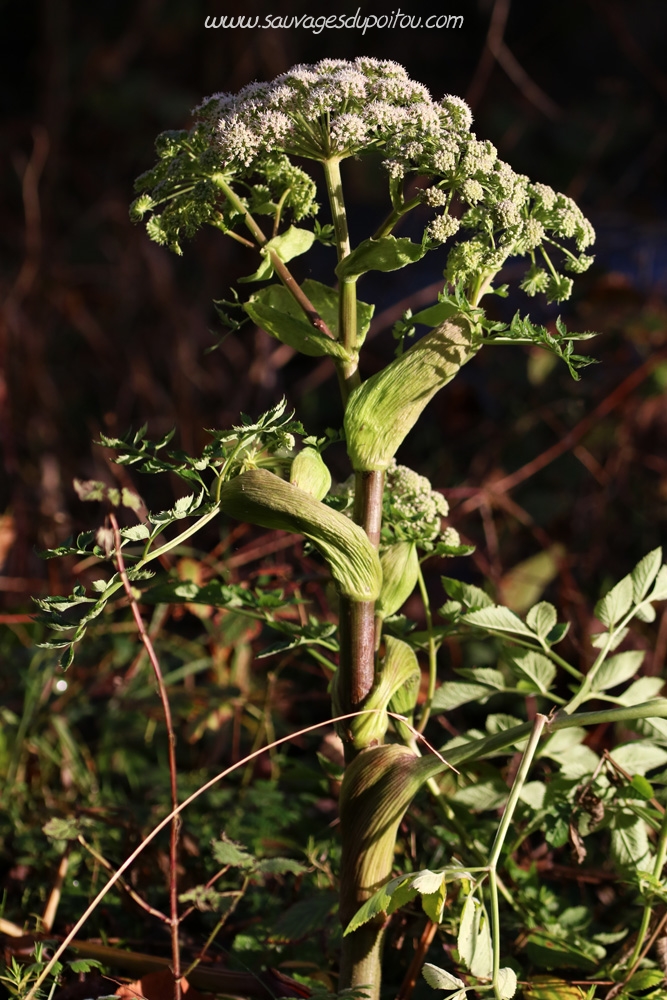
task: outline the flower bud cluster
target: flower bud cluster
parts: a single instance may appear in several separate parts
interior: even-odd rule
[[[387,470],[383,506],[382,546],[398,541],[414,541],[420,548],[444,540],[449,546],[457,546],[459,542],[458,534],[451,528],[442,529],[441,519],[449,513],[449,506],[443,495],[433,489],[429,480],[405,466],[397,465],[394,459]]]

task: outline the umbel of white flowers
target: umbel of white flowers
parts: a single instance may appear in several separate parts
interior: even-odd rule
[[[530,296],[543,291],[552,302],[569,298],[573,281],[550,260],[551,246],[564,255],[564,269],[576,274],[586,270],[594,258],[582,253],[595,239],[594,229],[571,199],[518,173],[500,159],[492,142],[478,140],[471,130],[472,114],[462,98],[448,95],[436,102],[422,84],[412,81],[400,64],[363,57],[350,61],[327,59],[313,65],[298,65],[269,82],[254,82],[234,94],[214,94],[196,108],[196,124],[190,132],[165,132],[156,143],[161,162],[137,180],[137,190],[144,193],[133,204],[134,219],[153,211],[148,227],[152,237],[180,252],[179,238],[192,235],[205,222],[228,231],[237,223],[228,212],[221,223],[219,179],[241,186],[241,200],[249,189],[270,192],[284,188],[285,207],[298,219],[317,213],[314,183],[290,157],[329,162],[370,153],[378,154],[387,174],[394,208],[405,209],[403,185],[411,177],[422,177],[416,198],[438,212],[425,227],[424,239],[433,246],[452,240],[444,275],[448,282],[482,286],[512,256],[528,256],[529,266],[521,286]],[[573,239],[576,252],[562,244]]]

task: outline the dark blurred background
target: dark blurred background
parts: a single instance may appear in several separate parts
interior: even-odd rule
[[[576,282],[574,299],[557,310],[521,296],[491,305],[505,318],[518,308],[547,324],[561,312],[573,329],[598,329],[603,335],[581,347],[602,362],[572,382],[565,369],[522,347],[485,350],[429,408],[429,419],[409,438],[400,456],[449,491],[455,525],[479,547],[465,574],[487,574],[509,593],[512,567],[540,551],[558,552],[559,599],[574,613],[582,590],[595,594],[664,537],[667,495],[667,335],[666,331],[667,233],[665,188],[667,3],[657,0],[568,0],[543,5],[527,0],[469,0],[433,8],[417,1],[411,15],[463,14],[462,27],[427,30],[206,29],[205,17],[354,13],[358,6],[265,0],[214,4],[190,0],[47,0],[1,3],[0,62],[5,79],[2,87],[0,273],[0,416],[2,463],[0,486],[0,590],[8,622],[28,608],[28,594],[71,587],[61,561],[42,562],[35,552],[90,524],[91,513],[75,498],[72,477],[113,478],[104,450],[92,444],[100,432],[120,434],[145,422],[154,437],[176,425],[182,447],[197,450],[206,441],[205,427],[230,425],[242,411],[256,414],[286,393],[312,432],[341,424],[336,382],[329,364],[294,358],[266,334],[248,327],[208,352],[222,333],[211,300],[226,297],[233,280],[251,267],[239,248],[214,231],[201,233],[179,258],[154,244],[127,218],[135,177],[154,163],[153,139],[163,129],[188,127],[190,111],[206,95],[279,74],[295,63],[366,54],[399,61],[437,97],[447,92],[465,96],[473,108],[478,136],[491,139],[514,168],[573,196],[599,229],[596,266]],[[385,363],[392,349],[391,326],[406,307],[418,308],[434,300],[443,262],[433,254],[422,270],[366,282],[359,294],[378,303],[364,363],[366,373]],[[386,213],[385,193],[353,163],[345,163],[351,211],[360,234]],[[399,5],[365,1],[360,16],[391,14]],[[654,670],[664,657],[667,627],[663,620]],[[570,433],[559,454],[548,451]]]

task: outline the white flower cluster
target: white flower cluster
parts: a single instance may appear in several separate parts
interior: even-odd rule
[[[478,143],[469,132],[472,121],[470,110],[462,99],[448,96],[436,103],[424,86],[411,80],[403,67],[394,62],[362,57],[352,61],[326,59],[314,65],[298,65],[268,83],[253,83],[235,94],[218,94],[208,98],[196,111],[216,129],[222,164],[248,166],[264,153],[277,150],[317,160],[351,156],[370,149],[384,150],[393,176],[402,176],[407,170],[442,173],[453,170],[461,154],[473,163],[486,163],[490,156],[490,144]]]
[[[428,479],[405,466],[397,465],[394,459],[387,471],[384,497],[383,520],[383,544],[399,540],[411,540],[422,546],[442,541],[451,546],[457,546],[459,542],[458,533],[452,528],[441,529],[441,518],[446,517],[449,511],[449,506],[445,498],[433,489]]]
[[[530,295],[543,290],[552,301],[568,297],[573,282],[559,272],[546,253],[549,242],[565,254],[565,270],[580,274],[593,259],[580,253],[594,242],[594,229],[571,199],[516,172],[499,158],[492,142],[478,140],[470,130],[473,116],[463,100],[449,96],[435,102],[424,86],[410,79],[402,65],[363,56],[353,61],[327,59],[313,65],[298,65],[268,83],[253,83],[237,93],[211,96],[199,109],[200,123],[212,135],[220,165],[240,175],[253,173],[267,157],[283,154],[317,160],[350,157],[366,151],[379,151],[393,185],[409,173],[429,177],[430,185],[422,192],[422,202],[440,212],[426,225],[425,238],[442,244],[460,231],[468,231],[469,239],[455,243],[449,253],[445,273],[448,282],[468,284],[473,296],[482,291],[510,256],[529,255],[529,270],[522,286]],[[579,257],[559,243],[558,239],[575,240]],[[535,260],[538,249],[544,258],[546,271]]]

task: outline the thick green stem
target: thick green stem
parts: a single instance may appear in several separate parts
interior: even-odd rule
[[[435,690],[437,675],[437,651],[433,629],[433,624],[429,597],[421,567],[419,565],[418,583],[424,609],[428,638],[429,672],[429,679],[427,695],[419,722],[418,731],[423,733],[429,720],[432,702]]]
[[[339,338],[354,360],[337,365],[343,399],[346,400],[352,390],[360,384],[357,349],[357,314],[356,279],[342,281],[339,293]],[[350,253],[350,243],[340,170],[340,159],[332,158],[323,161],[323,166],[332,217],[338,260],[339,262]]]

